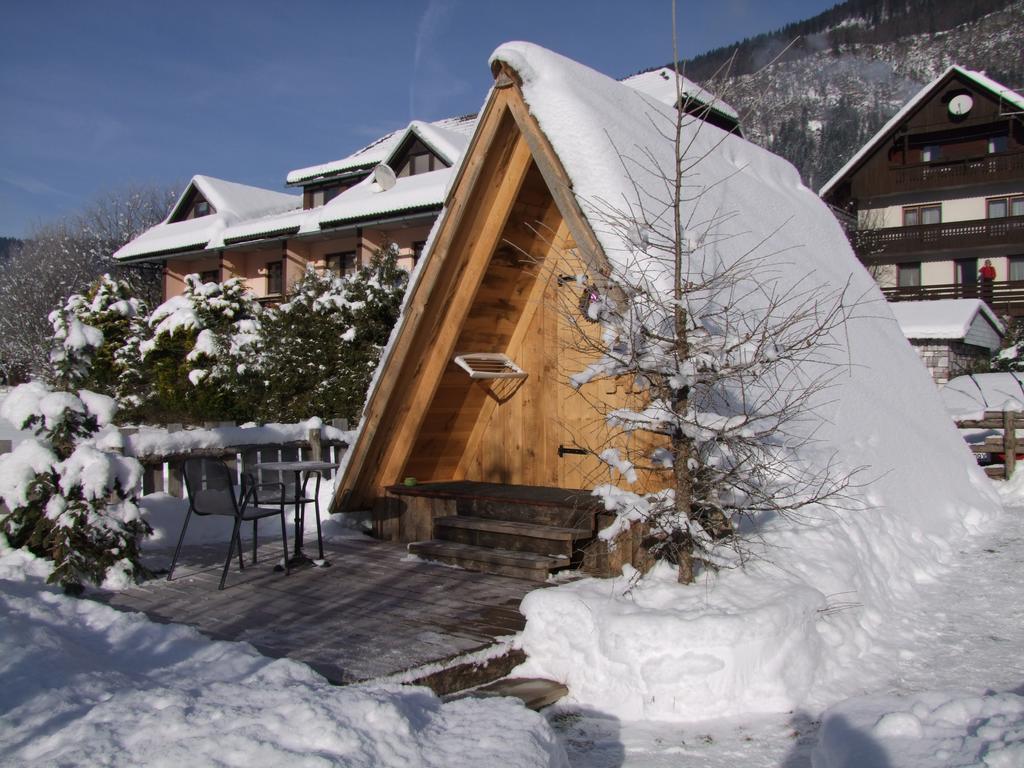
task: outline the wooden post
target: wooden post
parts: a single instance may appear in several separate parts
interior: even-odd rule
[[[157,492],[161,492],[164,490],[163,475],[163,463],[162,462],[155,464],[144,464],[143,481],[143,493],[148,495]]]
[[[1004,453],[1004,464],[1005,478],[1010,479],[1015,469],[1017,445],[1016,427],[1017,417],[1017,413],[1010,411],[1006,411],[1003,415],[1003,423],[1004,437],[1003,441]]]
[[[183,480],[182,469],[183,464],[181,460],[168,462],[168,474],[167,493],[172,496],[178,498],[184,498]]]
[[[321,432],[320,428],[311,428],[308,432],[308,438],[310,446],[310,457],[312,461],[322,461],[323,457],[321,437]]]

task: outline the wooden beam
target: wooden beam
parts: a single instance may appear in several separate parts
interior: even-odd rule
[[[398,481],[416,438],[420,424],[429,407],[444,370],[451,362],[456,342],[493,252],[499,242],[509,212],[530,165],[530,153],[527,144],[518,135],[506,164],[500,170],[500,180],[492,195],[480,195],[489,198],[479,216],[462,224],[466,249],[461,276],[443,296],[434,296],[437,313],[414,378],[406,389],[408,396],[390,404],[391,409],[397,409],[395,428],[388,437],[385,449],[381,453],[374,484],[378,487]]]
[[[375,442],[380,439],[381,424],[387,414],[387,406],[399,382],[399,374],[410,352],[415,331],[421,320],[428,299],[439,283],[443,283],[448,275],[447,261],[458,258],[459,254],[452,255],[449,247],[455,226],[475,199],[470,193],[477,185],[487,156],[502,130],[507,130],[507,94],[495,93],[485,106],[466,157],[460,168],[456,181],[453,185],[439,224],[440,229],[418,279],[410,288],[405,310],[399,319],[395,342],[387,356],[381,362],[382,370],[376,386],[371,389],[364,410],[363,421],[355,442],[350,448],[344,471],[339,477],[330,511],[334,513],[342,510],[359,508],[364,499],[348,494],[359,482],[365,467],[367,454]]]

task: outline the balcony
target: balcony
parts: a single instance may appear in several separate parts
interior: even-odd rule
[[[969,284],[948,284],[906,287],[883,288],[882,292],[889,302],[952,299],[983,299],[996,313],[1014,316],[1024,316],[1024,281],[995,281],[989,285]]]
[[[947,161],[936,161],[903,166],[890,166],[889,171],[895,191],[910,192],[960,187],[980,183],[993,183],[1005,181],[1019,181],[1024,179],[1024,152],[1013,152]]]
[[[951,222],[946,223],[876,229],[863,229],[853,233],[852,239],[855,251],[860,259],[867,263],[884,263],[913,256],[924,257],[944,251],[970,250],[977,253],[981,249],[1013,246],[1024,247],[1024,216]]]

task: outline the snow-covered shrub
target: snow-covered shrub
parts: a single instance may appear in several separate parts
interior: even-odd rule
[[[407,273],[396,266],[395,248],[387,247],[376,253],[370,265],[349,276],[340,278],[309,268],[301,280],[293,286],[290,300],[275,310],[265,313],[262,321],[260,370],[266,388],[259,413],[263,420],[292,422],[310,417],[358,419],[371,377],[396,319],[407,282]]]
[[[24,429],[33,431],[37,437],[20,442],[12,453],[0,457],[0,497],[8,509],[0,519],[0,528],[12,547],[25,548],[52,563],[51,583],[59,583],[68,591],[80,591],[83,581],[124,583],[139,573],[139,538],[150,532],[136,504],[142,472],[139,462],[115,452],[122,446],[119,432],[110,424],[117,407],[111,398],[84,390],[77,393],[53,391],[41,383],[34,382],[16,387],[0,406],[0,415]]]
[[[123,392],[123,399],[133,407],[137,416],[144,419],[195,421],[251,417],[260,398],[259,379],[255,368],[261,309],[239,277],[220,283],[202,283],[197,275],[188,275],[183,295],[171,298],[155,309],[144,322],[136,325],[135,334],[121,354],[125,366],[139,371],[128,392]]]
[[[1007,331],[1003,341],[1004,347],[995,353],[991,361],[991,370],[998,371],[1024,371],[1024,323],[1017,319],[1012,319],[1007,325]]]
[[[85,294],[73,294],[62,307],[49,314],[49,319],[53,329],[53,345],[50,352],[50,379],[57,385],[64,388],[82,388],[113,396],[117,391],[124,369],[118,359],[118,354],[125,346],[132,332],[132,321],[146,312],[146,305],[132,295],[132,289],[126,281],[112,279],[109,274],[104,274],[96,280]]]

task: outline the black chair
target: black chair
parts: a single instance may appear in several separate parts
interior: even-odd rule
[[[190,503],[167,578],[171,580],[190,519],[192,514],[229,516],[234,518],[234,525],[219,589],[224,588],[232,555],[237,544],[240,569],[244,569],[240,530],[242,522],[253,521],[253,564],[257,559],[257,543],[258,521],[266,517],[279,516],[284,550],[284,571],[288,574],[288,552],[284,504],[278,504],[277,508],[261,507],[255,502],[258,487],[250,475],[243,475],[240,504],[236,495],[231,471],[222,460],[209,458],[191,458],[184,462],[183,474]],[[270,483],[265,486],[281,485]],[[285,493],[282,485],[280,493]]]

